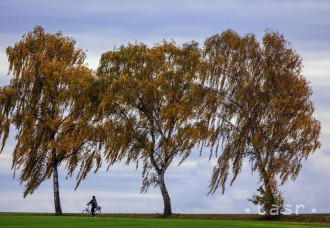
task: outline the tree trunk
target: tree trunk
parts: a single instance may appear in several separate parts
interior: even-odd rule
[[[53,183],[54,197],[55,211],[56,215],[62,215],[62,213],[60,201],[59,187],[58,176],[58,163],[56,159],[53,163]]]
[[[161,170],[159,171],[158,172],[158,183],[162,194],[164,205],[164,209],[163,216],[166,217],[170,216],[172,213],[171,206],[170,197],[166,188],[165,183],[164,176],[164,172],[165,171]]]
[[[268,180],[266,180],[264,181],[265,191],[265,201],[264,208],[266,213],[266,217],[272,217],[271,214],[271,210],[273,206],[276,202],[274,202],[274,196],[272,192],[272,190],[270,184]]]
[[[276,218],[280,216],[284,207],[284,200],[281,194],[278,190],[277,183],[271,179],[273,179],[274,178],[270,179],[266,179],[264,182],[265,186],[265,203],[264,208],[265,206],[266,217],[271,218],[271,219]]]

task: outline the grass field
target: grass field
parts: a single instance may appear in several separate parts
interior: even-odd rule
[[[0,216],[0,227],[47,227],[57,227],[61,228],[74,227],[132,227],[137,228],[141,227],[160,228],[182,228],[186,227],[190,228],[225,227],[281,227],[330,227],[330,225],[322,224],[287,223],[281,222],[259,221],[221,220],[209,220],[187,219],[173,219],[139,218],[87,218],[68,216],[63,216],[59,217],[53,216]]]

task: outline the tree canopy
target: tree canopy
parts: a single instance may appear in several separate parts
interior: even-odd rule
[[[267,215],[271,215],[274,204],[281,213],[284,201],[278,187],[290,179],[295,179],[298,175],[304,160],[319,147],[320,122],[313,117],[314,106],[311,100],[312,91],[306,79],[302,74],[302,59],[290,46],[281,34],[267,30],[260,44],[252,33],[241,36],[230,29],[206,39],[203,49],[195,41],[180,46],[173,42],[164,41],[151,47],[141,43],[129,44],[102,54],[97,72],[93,72],[84,63],[86,55],[81,49],[76,48],[74,39],[64,36],[60,33],[48,34],[39,25],[12,47],[7,48],[9,71],[13,76],[9,85],[0,88],[0,134],[2,152],[12,126],[16,129],[16,143],[13,155],[13,169],[20,172],[20,182],[25,184],[24,196],[34,192],[41,183],[53,175],[55,214],[61,214],[58,177],[58,165],[66,163],[67,175],[72,176],[78,168],[76,188],[93,168],[96,173],[105,159],[109,168],[116,162],[124,161],[128,164],[142,165],[142,192],[146,192],[150,186],[160,188],[164,203],[164,216],[172,214],[170,196],[165,184],[165,172],[176,157],[182,164],[194,150],[205,148],[210,151],[210,158],[215,151],[218,161],[213,171],[210,186],[210,194],[220,188],[224,191],[230,174],[232,185],[242,170],[243,161],[251,162],[252,172],[257,172],[261,183],[258,195],[254,195],[251,201],[256,204],[261,204]]]

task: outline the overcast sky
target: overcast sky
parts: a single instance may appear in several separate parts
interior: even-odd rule
[[[122,0],[118,1],[100,0],[58,0],[54,1],[34,0],[0,0],[0,86],[7,84],[11,77],[7,76],[8,66],[5,50],[7,46],[13,45],[20,40],[22,35],[33,29],[35,25],[41,25],[48,32],[54,33],[59,31],[76,39],[77,46],[87,51],[87,62],[92,69],[97,68],[100,55],[104,52],[129,42],[144,42],[151,45],[166,39],[172,39],[180,44],[193,40],[203,43],[205,38],[229,28],[236,30],[239,34],[254,33],[260,40],[266,28],[281,32],[303,58],[304,74],[309,80],[314,93],[312,98],[315,104],[315,117],[322,122],[321,149],[315,152],[303,165],[303,169],[295,182],[289,181],[282,187],[286,201],[294,211],[296,205],[304,204],[306,209],[300,209],[300,212],[309,213],[313,210],[319,212],[330,212],[330,92],[330,1],[324,0],[273,0],[225,1],[205,0],[201,1],[175,0],[146,0],[132,1]],[[206,156],[199,158],[196,151],[182,166],[172,165],[167,172],[166,179],[174,213],[237,213],[256,212],[256,208],[246,200],[254,194],[258,186],[258,175],[252,175],[248,162],[234,185],[228,188],[224,195],[219,192],[207,197],[209,181],[213,166]],[[75,178],[67,179],[63,166],[60,171],[60,190],[63,212],[80,212],[94,194],[105,212],[162,213],[163,207],[161,195],[158,189],[151,190],[146,194],[140,194],[141,180],[141,171],[118,163],[108,173],[104,168],[97,174],[90,174],[77,190],[73,191]],[[0,211],[54,212],[53,195],[51,181],[44,182],[35,193],[24,199],[22,195],[23,188],[11,170],[11,155],[15,141],[12,134],[0,158]]]

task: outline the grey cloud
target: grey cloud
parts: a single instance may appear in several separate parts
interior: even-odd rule
[[[42,1],[13,1],[1,3],[4,10],[1,15],[0,19],[11,20],[11,23],[2,23],[1,29],[8,32],[14,32],[19,30],[26,31],[36,24],[44,25],[51,30],[61,30],[67,32],[87,31],[94,33],[112,34],[119,30],[131,37],[139,39],[146,36],[157,36],[161,39],[169,37],[190,36],[197,38],[203,38],[202,34],[212,34],[221,31],[226,28],[233,28],[241,32],[260,32],[267,28],[277,29],[289,34],[290,38],[300,38],[325,39],[330,37],[326,29],[329,25],[329,5],[322,1],[302,1],[298,4],[293,1],[286,2],[272,1],[249,1],[249,4],[242,5],[241,1],[172,1],[119,1],[69,1],[55,1],[50,3]]]

